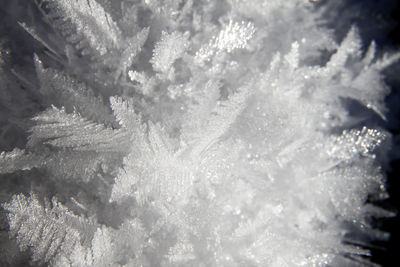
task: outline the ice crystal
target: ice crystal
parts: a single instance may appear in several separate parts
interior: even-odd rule
[[[387,212],[366,203],[369,197],[386,198],[383,167],[391,134],[367,120],[375,115],[385,118],[384,98],[388,92],[381,73],[399,58],[399,54],[386,54],[379,59],[374,41],[365,52],[358,29],[354,25],[339,43],[335,42],[334,32],[323,23],[325,3],[315,6],[312,1],[256,1],[104,0],[36,0],[31,23],[20,20],[19,24],[39,46],[24,72],[7,66],[10,62],[2,49],[0,57],[1,105],[12,117],[2,116],[2,138],[16,126],[20,142],[0,155],[0,174],[5,186],[0,195],[11,238],[20,251],[29,251],[31,263],[60,266],[363,266],[370,252],[355,240],[347,240],[354,230],[376,238],[385,237],[385,233],[373,231],[368,216],[388,216]],[[0,262],[13,266],[20,253],[11,249]],[[351,104],[359,106],[365,113],[361,119],[348,110]]]
[[[161,40],[157,43],[153,53],[153,57],[150,62],[153,64],[153,67],[156,71],[165,72],[169,70],[176,59],[181,58],[186,49],[188,45],[187,37],[183,34],[178,32],[174,32],[170,34],[165,33],[167,32],[162,32]]]
[[[225,51],[229,53],[236,49],[241,48],[246,48],[249,40],[251,39],[255,32],[255,28],[252,22],[248,22],[247,24],[243,21],[240,23],[230,20],[228,24],[220,31],[218,35],[212,37],[208,44],[202,47],[196,54],[196,61],[202,62],[203,61],[207,61],[216,53],[221,51]]]
[[[117,25],[110,16],[99,3],[93,0],[77,0],[79,1],[63,0],[51,1],[43,0],[39,5],[45,5],[47,4],[51,11],[47,16],[51,19],[59,17],[56,24],[58,28],[72,27],[70,26],[66,26],[66,21],[70,21],[70,25],[74,25],[74,29],[67,29],[72,32],[77,31],[69,37],[69,40],[74,41],[78,39],[78,35],[82,35],[82,38],[89,43],[89,45],[101,54],[105,54],[109,48],[119,45],[119,37],[120,33]]]

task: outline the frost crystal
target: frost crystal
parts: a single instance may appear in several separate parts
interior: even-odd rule
[[[383,168],[391,136],[371,118],[385,118],[386,107],[384,101],[389,89],[383,81],[382,71],[399,59],[400,54],[386,54],[379,59],[375,42],[365,52],[358,29],[353,26],[339,43],[324,15],[324,8],[337,8],[336,4],[315,1],[243,0],[212,1],[150,0],[37,0],[30,7],[33,18],[18,23],[36,45],[32,61],[23,56],[27,67],[23,69],[14,66],[8,52],[0,46],[0,107],[10,115],[1,116],[0,143],[5,150],[0,156],[2,225],[8,225],[10,240],[0,246],[9,248],[0,254],[0,265],[16,266],[19,258],[29,254],[33,264],[58,266],[364,266],[370,253],[365,240],[385,237],[385,233],[374,230],[370,224],[371,218],[391,215],[367,201],[387,197]],[[11,133],[16,133],[8,147],[4,145]]]
[[[157,43],[153,53],[153,57],[150,62],[153,64],[153,68],[157,71],[163,72],[167,72],[171,67],[175,60],[182,57],[183,54],[187,48],[188,44],[187,37],[183,34],[178,32],[174,32],[170,34],[165,33],[167,32],[162,32],[161,38],[159,42]]]
[[[208,44],[202,47],[196,54],[196,61],[203,61],[210,60],[211,56],[220,51],[225,51],[229,53],[236,49],[242,48],[246,48],[248,42],[253,36],[255,32],[254,24],[250,22],[246,23],[243,21],[240,23],[230,20],[228,24],[223,28],[217,36],[212,37]]]
[[[53,1],[43,0],[41,5],[48,3],[50,7],[54,6],[54,11],[49,14],[50,18],[60,17],[61,21],[70,21],[75,26],[76,34],[80,34],[84,36],[85,40],[89,43],[91,47],[97,50],[102,54],[105,54],[110,47],[118,45],[119,37],[119,32],[117,24],[113,21],[111,17],[104,9],[101,5],[94,0],[79,0],[75,1],[71,0],[59,0]],[[59,27],[62,28],[64,24],[58,22]],[[75,39],[72,35],[70,40]]]

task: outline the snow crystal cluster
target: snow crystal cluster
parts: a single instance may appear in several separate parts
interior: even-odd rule
[[[6,125],[26,129],[26,138],[13,149],[1,153],[0,160],[2,212],[2,225],[7,225],[9,240],[0,262],[13,265],[16,258],[29,254],[31,265],[73,266],[366,266],[369,252],[363,245],[364,236],[384,237],[384,233],[371,229],[371,217],[386,216],[386,212],[370,204],[370,199],[386,198],[382,161],[390,143],[390,135],[383,129],[370,127],[348,108],[355,105],[385,119],[384,97],[389,93],[380,72],[399,58],[399,54],[376,55],[376,45],[372,42],[366,50],[355,25],[339,42],[323,22],[324,5],[304,0],[227,0],[221,1],[199,0],[35,0],[30,5],[34,19],[18,22],[37,47],[29,68],[19,71],[8,66],[4,48],[0,55],[1,106],[16,116],[5,121]],[[33,110],[33,117],[23,119],[26,109]],[[15,107],[15,97],[25,104]],[[8,127],[1,127],[3,137]]]

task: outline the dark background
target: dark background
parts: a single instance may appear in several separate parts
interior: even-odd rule
[[[397,63],[390,69],[386,71],[388,84],[392,89],[391,94],[385,99],[389,108],[388,120],[386,126],[392,134],[393,140],[390,163],[387,169],[387,187],[390,198],[378,204],[397,213],[397,217],[378,220],[376,223],[376,227],[385,231],[391,234],[389,241],[375,242],[376,247],[371,248],[373,261],[384,266],[389,266],[393,267],[400,266],[400,183],[399,179],[400,175],[400,64]],[[400,51],[400,0],[394,1],[375,1],[377,5],[380,5],[380,9],[375,10],[383,19],[387,21],[387,28],[382,31],[379,38],[374,38],[379,46],[392,50]],[[366,31],[368,33],[368,25],[366,25]]]

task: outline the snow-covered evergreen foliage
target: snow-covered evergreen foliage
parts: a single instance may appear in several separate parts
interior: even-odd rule
[[[315,1],[245,0],[212,1],[204,0],[31,0],[35,20],[18,22],[39,48],[32,57],[32,68],[20,71],[7,67],[6,50],[0,50],[1,107],[13,114],[4,125],[27,129],[26,142],[0,154],[1,183],[21,183],[10,192],[1,191],[2,208],[7,219],[10,238],[16,242],[20,251],[29,251],[31,263],[55,266],[361,266],[368,264],[365,237],[383,238],[386,234],[371,228],[370,218],[391,215],[369,203],[369,198],[381,199],[387,197],[382,166],[390,141],[390,134],[367,123],[369,118],[350,111],[351,104],[385,120],[387,87],[383,82],[382,71],[399,58],[399,53],[378,56],[374,42],[366,49],[354,25],[343,39],[337,41],[333,30],[324,26],[323,15],[333,4],[316,6]],[[12,264],[19,254],[10,248],[2,257],[1,263]],[[15,97],[27,105],[15,107]],[[28,113],[35,113],[29,121],[25,120]],[[2,125],[1,135],[8,130]]]

